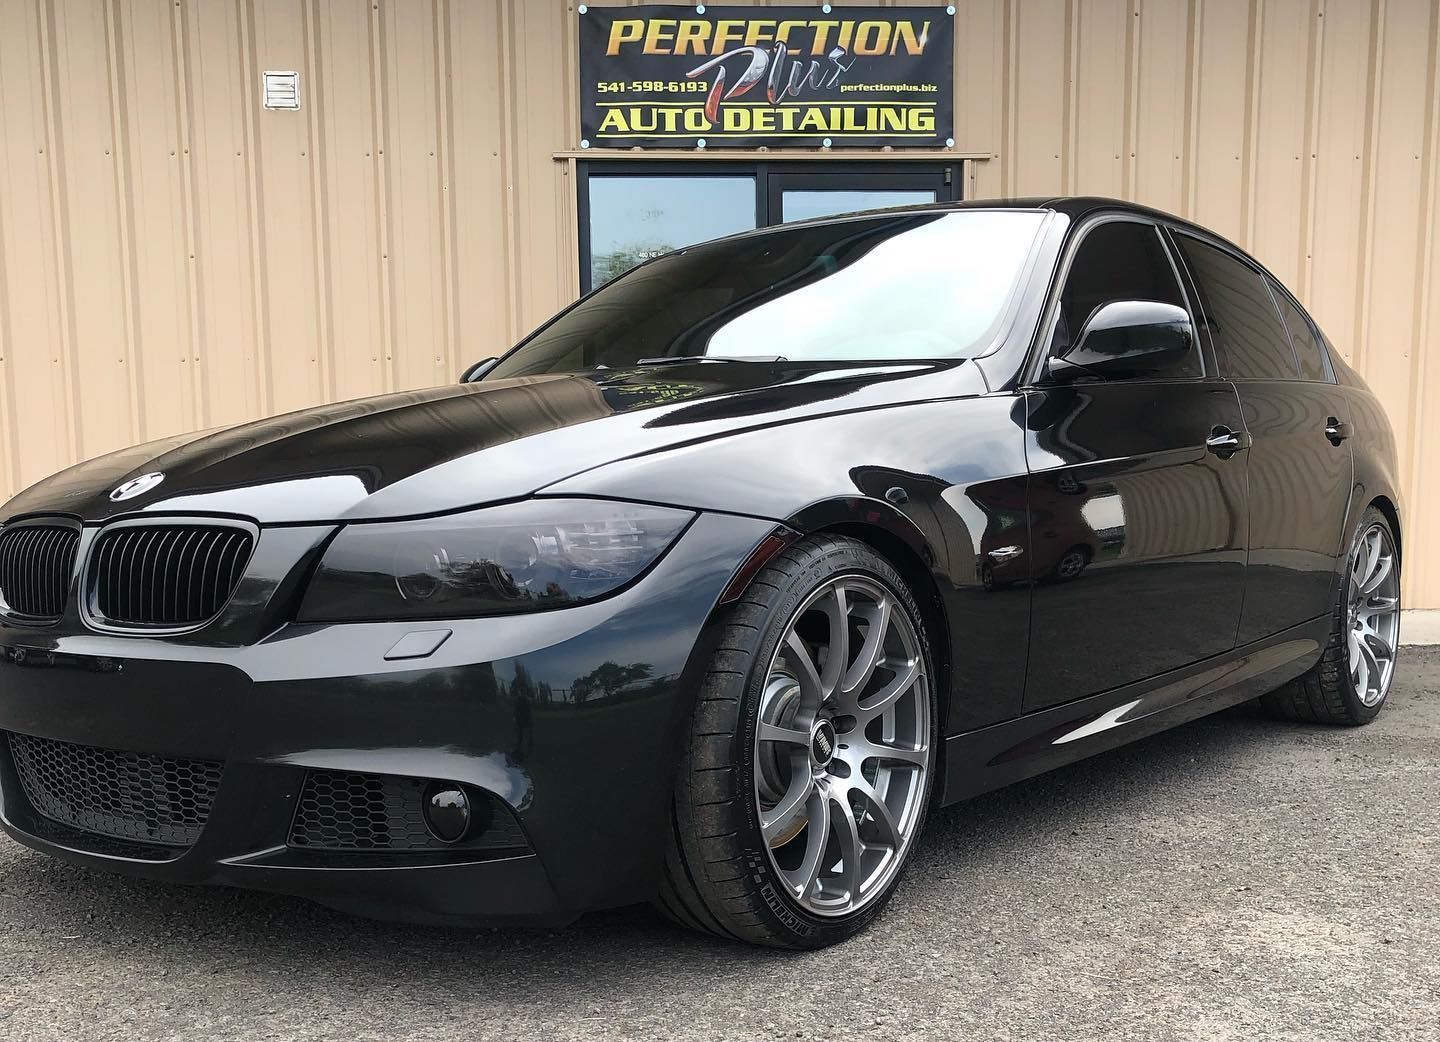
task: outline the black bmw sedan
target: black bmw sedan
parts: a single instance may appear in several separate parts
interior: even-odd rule
[[[79,464],[24,491],[0,512],[0,819],[17,841],[78,863],[157,879],[269,889],[376,916],[447,922],[566,921],[586,910],[652,900],[680,924],[760,944],[818,948],[862,929],[892,895],[930,810],[1252,698],[1290,719],[1356,726],[1378,714],[1395,673],[1401,548],[1394,439],[1380,405],[1290,293],[1253,260],[1215,234],[1167,215],[1108,200],[1058,199],[893,210],[784,226],[681,250],[640,265],[564,311],[503,356],[476,364],[458,385],[362,400],[136,447]]]

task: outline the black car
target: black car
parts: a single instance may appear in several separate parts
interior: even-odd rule
[[[1252,698],[1289,719],[1355,725],[1377,715],[1395,673],[1401,541],[1394,437],[1378,402],[1285,288],[1234,245],[1177,218],[1115,201],[1064,198],[893,210],[784,226],[685,249],[642,264],[564,311],[506,355],[475,365],[459,385],[341,404],[112,453],[41,481],[5,506],[0,534],[0,816],[19,842],[81,864],[161,879],[272,889],[370,915],[436,921],[568,921],[585,910],[652,900],[681,924],[761,944],[816,948],[858,931],[888,899],[930,810]]]

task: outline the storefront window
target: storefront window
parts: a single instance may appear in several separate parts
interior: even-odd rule
[[[681,247],[757,227],[755,176],[594,176],[589,177],[591,287],[598,287],[639,263]]]

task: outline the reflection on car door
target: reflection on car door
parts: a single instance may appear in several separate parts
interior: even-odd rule
[[[1219,455],[1206,447],[1217,428],[1244,432],[1234,386],[1216,376],[1197,338],[1192,356],[1159,378],[1090,380],[1061,386],[1041,386],[1027,392],[1027,461],[1030,471],[1032,625],[1025,707],[1029,711],[1135,682],[1232,648],[1243,601],[1247,517],[1244,449]],[[1095,308],[1111,300],[1154,300],[1189,307],[1164,242],[1154,225],[1129,220],[1104,222],[1086,234],[1071,260],[1053,320],[1052,353],[1063,350]]]
[[[1351,422],[1324,352],[1306,316],[1284,290],[1236,254],[1212,242],[1176,230],[1172,235],[1193,282],[1202,326],[1213,345],[1222,375],[1234,382],[1253,443],[1248,459],[1250,536],[1245,601],[1237,641],[1243,645],[1331,611],[1346,541],[1343,529],[1352,476],[1351,449],[1346,440]]]

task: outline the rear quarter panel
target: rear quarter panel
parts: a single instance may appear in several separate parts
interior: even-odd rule
[[[1347,365],[1332,348],[1331,355],[1340,391],[1349,409],[1348,421],[1355,427],[1351,442],[1354,465],[1354,479],[1348,511],[1346,532],[1351,531],[1366,508],[1379,497],[1393,505],[1396,520],[1403,530],[1405,518],[1396,440],[1393,428],[1383,405],[1361,376]],[[1403,558],[1403,531],[1397,533]]]

